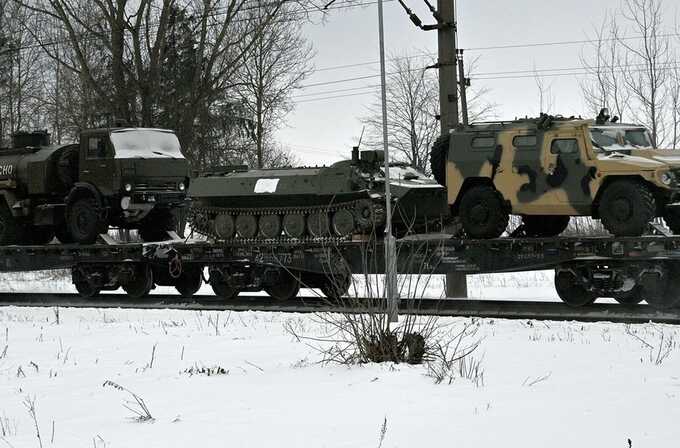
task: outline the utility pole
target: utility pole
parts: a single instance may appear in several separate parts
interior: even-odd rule
[[[378,0],[379,41],[382,114],[383,147],[384,151],[385,192],[386,208],[386,224],[384,240],[385,252],[385,290],[388,307],[388,318],[389,322],[398,322],[398,310],[399,296],[397,280],[397,266],[396,241],[392,231],[392,221],[391,198],[389,166],[390,162],[389,153],[388,136],[386,96],[386,76],[384,42],[383,5],[383,0]]]

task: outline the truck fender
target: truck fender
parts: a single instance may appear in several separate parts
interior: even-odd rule
[[[11,213],[15,217],[22,216],[21,210],[13,207],[17,202],[16,194],[12,191],[8,190],[0,190],[0,194],[2,195],[2,199],[6,204]]]
[[[96,187],[89,183],[77,182],[70,191],[66,197],[65,202],[67,206],[74,201],[84,196],[88,196],[92,197],[96,200],[99,207],[103,207],[104,203],[102,195]]]

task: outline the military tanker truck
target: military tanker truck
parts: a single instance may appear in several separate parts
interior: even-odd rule
[[[354,147],[351,160],[344,160],[327,167],[250,170],[245,167],[230,167],[205,173],[192,180],[189,192],[192,201],[190,222],[196,231],[220,240],[241,239],[291,239],[345,238],[359,234],[381,233],[385,224],[385,180],[383,171],[384,155],[382,151],[360,151]],[[394,228],[397,235],[439,230],[443,219],[448,215],[445,189],[422,173],[406,165],[394,165],[390,170]]]
[[[12,148],[0,150],[0,244],[46,244],[56,236],[63,243],[94,243],[99,233],[105,233],[110,226],[139,230],[141,237],[146,240],[167,239],[167,230],[175,230],[176,223],[173,210],[184,205],[189,178],[188,164],[181,152],[179,142],[172,131],[156,129],[131,128],[85,130],[81,132],[79,144],[50,145],[48,132],[20,133],[14,135]]]
[[[459,217],[465,233],[472,238],[496,238],[506,230],[510,214],[522,216],[522,232],[529,237],[550,237],[559,235],[566,229],[571,216],[589,216],[600,219],[605,229],[615,236],[639,236],[645,232],[655,217],[663,217],[673,233],[680,234],[680,153],[655,149],[648,131],[641,125],[620,123],[604,108],[595,120],[544,115],[538,118],[499,122],[478,123],[456,129],[436,142],[431,153],[432,171],[439,183],[447,187],[452,214]]]

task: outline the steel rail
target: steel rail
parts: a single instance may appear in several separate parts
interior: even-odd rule
[[[105,294],[93,299],[84,299],[75,294],[31,293],[0,293],[0,306],[40,307],[160,309],[216,311],[256,311],[302,313],[324,312],[353,313],[382,310],[386,309],[383,299],[370,299],[370,305],[356,305],[359,299],[345,299],[340,302],[332,303],[322,297],[300,297],[285,302],[277,301],[266,296],[241,295],[229,301],[216,301],[214,296],[195,296],[190,302],[177,295],[151,295],[141,300],[133,300],[121,294]],[[491,318],[561,321],[633,323],[645,323],[650,322],[674,324],[680,324],[680,310],[659,311],[645,305],[595,304],[579,308],[575,308],[559,302],[536,302],[532,301],[448,299],[444,300],[423,299],[419,300],[403,300],[400,305],[400,313],[405,314]]]

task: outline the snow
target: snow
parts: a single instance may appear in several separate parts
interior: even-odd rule
[[[170,310],[72,309],[55,309],[0,307],[0,432],[0,447],[39,447],[34,424],[24,404],[27,396],[33,398],[43,447],[186,447],[190,446],[307,447],[402,447],[425,446],[487,447],[511,446],[534,447],[612,446],[625,448],[629,437],[635,446],[674,446],[680,435],[680,360],[678,327],[652,324],[630,326],[607,323],[546,322],[448,318],[440,322],[458,328],[467,322],[478,326],[479,351],[473,355],[482,362],[485,383],[477,388],[472,381],[457,378],[450,384],[435,384],[424,366],[377,364],[357,366],[322,365],[313,340],[298,340],[285,329],[290,324],[309,337],[321,336],[327,329],[317,316],[258,312],[199,312]],[[141,423],[122,404],[131,397],[126,392],[102,385],[109,379],[142,397],[155,420]],[[226,374],[212,376],[183,374],[186,369],[224,367]],[[496,294],[523,297],[525,291],[512,284],[493,287]],[[539,296],[549,297],[555,293],[544,287]],[[380,435],[384,421],[387,427],[382,442]]]

